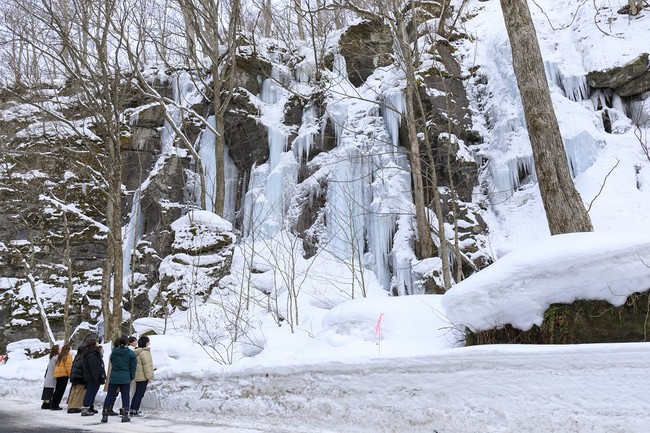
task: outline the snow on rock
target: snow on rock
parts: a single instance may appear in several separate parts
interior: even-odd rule
[[[509,253],[487,268],[451,288],[443,297],[442,304],[450,320],[457,325],[468,327],[475,331],[491,329],[509,324],[521,330],[528,330],[534,325],[541,325],[545,311],[554,303],[571,303],[578,299],[604,300],[616,306],[622,305],[630,294],[650,289],[650,233],[626,232],[599,232],[595,233],[575,233],[551,236]]]
[[[235,237],[232,233],[232,224],[216,214],[206,211],[193,211],[173,222],[170,226],[175,233],[173,248],[176,250],[189,251],[203,251],[213,245],[222,243],[225,236],[230,236],[232,243]]]

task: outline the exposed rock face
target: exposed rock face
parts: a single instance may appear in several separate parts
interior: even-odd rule
[[[624,65],[608,70],[590,72],[587,76],[587,82],[593,88],[598,88],[603,89],[607,88],[614,89],[620,96],[625,97],[639,95],[650,89],[650,71],[649,54],[645,53],[634,60]]]
[[[175,155],[169,155],[165,160],[163,166],[150,180],[147,186],[142,192],[140,203],[143,235],[136,247],[139,252],[139,258],[135,263],[134,271],[146,276],[145,288],[149,288],[158,282],[158,268],[163,257],[171,253],[173,234],[171,227],[171,223],[180,217],[183,209],[188,205],[185,201],[186,179],[185,166],[189,162]],[[141,304],[136,302],[136,307],[143,308]]]
[[[175,222],[196,205],[196,179],[192,162],[183,152],[160,159],[161,130],[164,124],[163,108],[134,93],[129,95],[124,116],[132,122],[124,125],[121,137],[123,196],[123,225],[127,226],[130,217],[138,217],[134,238],[135,260],[129,264],[134,276],[125,289],[124,307],[135,317],[162,314],[166,307],[187,308],[190,296],[206,297],[229,272],[234,240],[232,232],[201,223],[190,223],[185,231],[172,228]],[[21,256],[29,254],[29,249],[11,242],[32,237],[39,247],[35,253],[35,275],[42,281],[60,289],[65,274],[52,272],[52,264],[62,264],[65,239],[60,209],[38,198],[43,193],[74,205],[101,224],[106,205],[99,183],[87,169],[102,161],[75,142],[45,134],[37,127],[45,120],[30,113],[24,118],[0,120],[0,136],[15,137],[12,146],[39,150],[21,155],[0,154],[0,164],[10,162],[12,174],[20,173],[11,189],[0,189],[0,277],[12,278],[11,283],[0,282],[0,333],[0,352],[6,342],[29,337],[45,339],[38,316],[28,309],[34,301],[17,295],[18,287],[26,282]],[[432,119],[429,135],[434,146],[433,155],[441,181],[439,186],[452,186],[456,193],[444,196],[446,214],[464,221],[459,234],[466,255],[478,266],[480,248],[466,239],[485,230],[484,223],[475,216],[476,209],[467,203],[476,180],[476,165],[462,154],[472,143],[464,93],[459,68],[448,45],[441,44],[437,53],[438,66],[424,72],[420,79],[427,118]],[[241,196],[253,166],[265,163],[269,157],[267,128],[259,121],[259,109],[249,97],[259,93],[262,79],[271,75],[271,63],[254,55],[237,57],[236,90],[225,118],[225,139],[231,158],[239,171],[237,209],[241,209]],[[71,302],[70,322],[75,326],[84,321],[97,322],[102,263],[106,259],[105,234],[87,221],[71,216],[68,222],[72,237],[70,245],[76,287],[91,284],[95,289],[77,292]],[[293,198],[296,211],[294,228],[301,237],[307,257],[316,253],[318,233],[312,228],[324,226],[324,210],[328,187],[326,175],[309,179],[320,167],[315,157],[336,147],[336,135],[331,120],[316,125],[320,130],[307,157],[301,162],[300,187]],[[350,80],[360,86],[377,67],[391,64],[393,41],[388,27],[379,22],[369,21],[351,27],[341,38],[341,53],[346,58]],[[314,105],[317,119],[322,119],[325,111],[323,94],[313,94],[309,100],[296,96],[289,98],[284,114],[284,123],[292,132],[289,143],[295,138],[308,103]],[[195,141],[204,129],[202,121],[189,113],[181,128],[191,142]],[[47,312],[54,317],[51,322],[57,335],[62,335],[61,303],[50,302]],[[209,100],[202,100],[192,107],[199,114],[207,117],[213,109]],[[186,236],[186,241],[207,235],[212,241],[190,249],[179,237]],[[153,83],[159,93],[172,98],[171,83]],[[21,216],[40,218],[38,226],[17,223]],[[139,188],[140,215],[131,215],[135,193]],[[79,83],[66,83],[66,95],[74,96]],[[64,109],[79,120],[84,118],[71,106]],[[62,158],[54,158],[49,152],[54,146],[61,150]],[[25,310],[18,323],[12,312]],[[0,108],[16,101],[3,100],[0,93]],[[7,182],[0,167],[2,187],[9,186]],[[467,274],[473,266],[461,263]],[[193,285],[198,275],[202,276],[200,285]],[[93,130],[101,136],[101,124]],[[40,171],[44,176],[25,174]],[[47,234],[57,233],[48,240]]]
[[[102,233],[97,227],[80,218],[73,212],[63,212],[57,203],[73,204],[78,211],[102,223],[103,196],[99,191],[99,185],[87,168],[97,166],[98,159],[75,141],[64,137],[54,137],[47,134],[26,134],[24,129],[15,135],[0,158],[2,187],[0,191],[0,314],[2,321],[0,340],[0,353],[7,342],[25,338],[39,338],[47,340],[44,326],[34,306],[34,299],[28,277],[34,279],[52,329],[60,335],[64,328],[62,296],[71,273],[73,286],[93,280],[92,270],[101,266],[105,257],[105,244],[101,241]],[[86,308],[97,293],[90,289],[83,294],[75,292],[70,300],[69,321],[75,326],[80,323],[97,321],[92,310]],[[71,267],[65,266],[67,253],[71,258]],[[54,287],[58,290],[47,294],[47,287]]]
[[[242,88],[254,94],[260,93],[261,87],[261,83],[263,79],[271,76],[272,66],[268,61],[256,55],[252,54],[247,56],[241,55],[237,55],[236,62],[237,72],[235,75],[235,87]]]
[[[170,225],[173,232],[173,239],[171,253],[163,261],[160,268],[160,304],[183,310],[188,308],[193,297],[197,297],[205,299],[218,284],[223,277],[229,273],[232,259],[235,237],[231,230],[232,226],[216,215],[198,211],[189,214]]]
[[[529,331],[521,331],[509,325],[502,328],[478,333],[470,333],[467,340],[467,345],[482,344],[516,343],[531,344],[576,344],[614,342],[642,342],[647,340],[647,325],[649,292],[631,294],[624,305],[616,307],[604,301],[597,301],[579,300],[570,305],[562,304],[552,304],[544,315],[544,321],[541,327],[535,326]]]
[[[378,21],[367,21],[351,27],[340,37],[340,52],[345,58],[350,82],[356,86],[360,86],[372,73],[377,67],[390,65],[393,61],[392,56],[393,39],[389,27]]]
[[[268,159],[269,153],[267,142],[267,129],[255,119],[258,114],[258,110],[250,101],[246,93],[242,92],[238,92],[233,96],[230,108],[225,117],[225,138],[228,145],[230,156],[240,172],[246,172],[255,164],[262,164]]]

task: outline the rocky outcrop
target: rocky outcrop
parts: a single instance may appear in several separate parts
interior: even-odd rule
[[[543,322],[541,326],[534,325],[529,331],[522,331],[509,325],[497,329],[475,333],[469,333],[465,345],[486,344],[575,344],[617,342],[643,342],[647,340],[647,318],[650,313],[648,309],[650,292],[631,294],[622,306],[614,306],[605,301],[578,300],[571,304],[552,304],[545,313]]]
[[[201,211],[194,211],[172,223],[170,227],[173,231],[172,253],[163,259],[160,266],[160,287],[158,305],[166,305],[171,309],[185,310],[190,306],[195,297],[205,300],[223,277],[229,273],[232,260],[235,236],[232,232],[231,224],[212,213]]]
[[[228,111],[225,116],[225,139],[229,149],[229,154],[237,168],[241,172],[246,172],[255,164],[259,165],[263,163],[268,159],[269,153],[267,142],[267,130],[262,124],[257,121],[258,110],[256,106],[251,103],[247,93],[239,91],[234,94]]]
[[[356,86],[360,86],[373,73],[376,68],[392,64],[393,60],[392,54],[393,40],[389,27],[378,20],[366,21],[348,28],[346,32],[342,35],[339,42],[340,46],[340,54],[344,56],[347,65],[348,77],[351,83]]]
[[[627,97],[639,95],[650,90],[650,69],[649,54],[645,53],[634,60],[624,65],[607,70],[590,72],[587,76],[587,82],[592,88],[603,89],[612,89],[622,97]]]
[[[261,82],[266,78],[271,76],[272,66],[270,62],[253,53],[254,54],[246,55],[241,54],[236,57],[236,67],[235,80],[234,84],[236,88],[243,88],[253,94],[258,94],[261,89]]]

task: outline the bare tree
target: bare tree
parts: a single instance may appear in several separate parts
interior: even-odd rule
[[[106,242],[107,250],[103,269],[101,309],[104,315],[106,338],[111,339],[121,334],[122,321],[123,273],[121,222],[122,218],[122,180],[121,139],[126,126],[122,123],[122,115],[129,89],[125,82],[126,73],[123,69],[121,57],[125,35],[123,23],[131,8],[136,7],[135,3],[112,0],[55,0],[25,1],[9,0],[15,13],[14,18],[38,27],[41,31],[33,35],[23,31],[24,25],[10,28],[12,35],[40,56],[39,72],[46,71],[50,80],[65,80],[70,90],[78,95],[79,110],[73,119],[45,104],[38,107],[73,132],[78,141],[89,150],[99,170],[106,201],[105,219],[108,229]]]
[[[500,0],[512,51],[513,65],[524,109],[525,118],[533,152],[537,177],[551,234],[592,231],[593,228],[588,214],[570,175],[567,159],[552,102],[535,29],[526,0]]]
[[[216,214],[223,215],[225,204],[225,157],[224,118],[233,95],[238,37],[241,20],[241,10],[240,0],[199,0],[195,1],[179,0],[188,33],[195,37],[195,49],[188,52],[188,62],[191,68],[197,71],[211,71],[205,83],[205,87],[211,90],[212,95],[206,95],[206,99],[211,100],[216,124],[215,144],[216,166],[216,176],[213,209]]]

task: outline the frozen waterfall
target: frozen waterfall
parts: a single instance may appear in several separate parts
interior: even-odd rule
[[[279,69],[274,66],[271,78],[264,79],[260,96],[262,113],[261,122],[267,127],[269,155],[268,161],[259,167],[254,167],[251,173],[248,190],[245,197],[244,206],[244,231],[246,236],[253,236],[274,237],[283,227],[283,223],[292,191],[297,179],[299,166],[292,152],[286,152],[288,141],[288,131],[283,123],[284,117],[284,108],[288,97],[287,92],[279,83],[281,78]]]
[[[207,211],[214,212],[214,204],[215,200],[217,167],[216,158],[215,133],[209,128],[205,128],[201,134],[198,143],[198,153],[203,165],[206,187],[205,194]],[[237,168],[229,155],[228,148],[226,144],[224,157],[225,169],[225,184],[224,213],[223,218],[233,223],[235,219],[235,205],[237,190],[238,172]],[[207,120],[212,129],[216,128],[215,117],[211,115]]]

